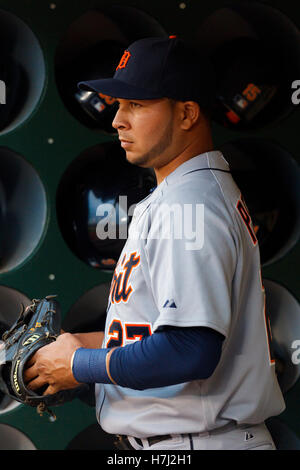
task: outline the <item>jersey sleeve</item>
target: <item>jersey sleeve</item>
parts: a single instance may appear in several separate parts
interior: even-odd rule
[[[181,204],[177,206],[177,212],[174,204],[167,204],[165,208],[160,207],[152,217],[151,227],[145,245],[145,251],[148,264],[150,281],[155,302],[159,311],[159,315],[153,326],[153,332],[162,326],[169,325],[181,327],[205,326],[215,330],[227,337],[231,321],[232,283],[236,266],[237,252],[233,225],[227,212],[222,210],[222,204],[192,203],[190,199],[186,198],[187,204]]]

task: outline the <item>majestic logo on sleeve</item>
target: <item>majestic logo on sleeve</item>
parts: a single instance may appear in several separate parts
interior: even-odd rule
[[[124,255],[122,260],[120,264],[118,263],[115,270],[112,281],[111,285],[110,294],[110,302],[112,303],[127,302],[133,290],[132,286],[130,284],[130,278],[133,271],[140,263],[140,255],[137,254],[137,251],[129,254],[128,259],[126,254]]]

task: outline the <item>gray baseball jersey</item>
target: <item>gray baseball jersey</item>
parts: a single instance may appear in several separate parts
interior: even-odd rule
[[[286,406],[277,381],[270,342],[270,329],[265,310],[265,292],[262,284],[259,249],[253,226],[244,200],[230,173],[228,164],[220,151],[212,151],[194,157],[178,167],[159,184],[156,189],[136,206],[126,242],[113,275],[110,292],[103,347],[124,346],[152,334],[165,324],[180,327],[203,326],[215,329],[225,336],[220,362],[210,378],[140,391],[113,385],[96,384],[96,409],[99,422],[103,429],[109,433],[123,434],[142,438],[159,434],[203,432],[223,426],[232,420],[242,423],[256,424],[282,412]]]

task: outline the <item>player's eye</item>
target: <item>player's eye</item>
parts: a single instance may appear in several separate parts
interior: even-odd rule
[[[130,105],[132,108],[136,108],[141,107],[141,104],[131,101],[130,104]]]

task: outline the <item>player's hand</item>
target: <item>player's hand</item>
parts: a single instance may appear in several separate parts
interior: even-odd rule
[[[71,366],[71,359],[73,354],[78,348],[82,347],[82,342],[74,335],[69,333],[65,333],[59,336],[57,340],[39,349],[29,360],[27,364],[27,368],[24,373],[24,381],[29,389],[35,390],[47,384],[48,386],[42,395],[57,393],[60,390],[73,388],[79,385],[72,373]]]

